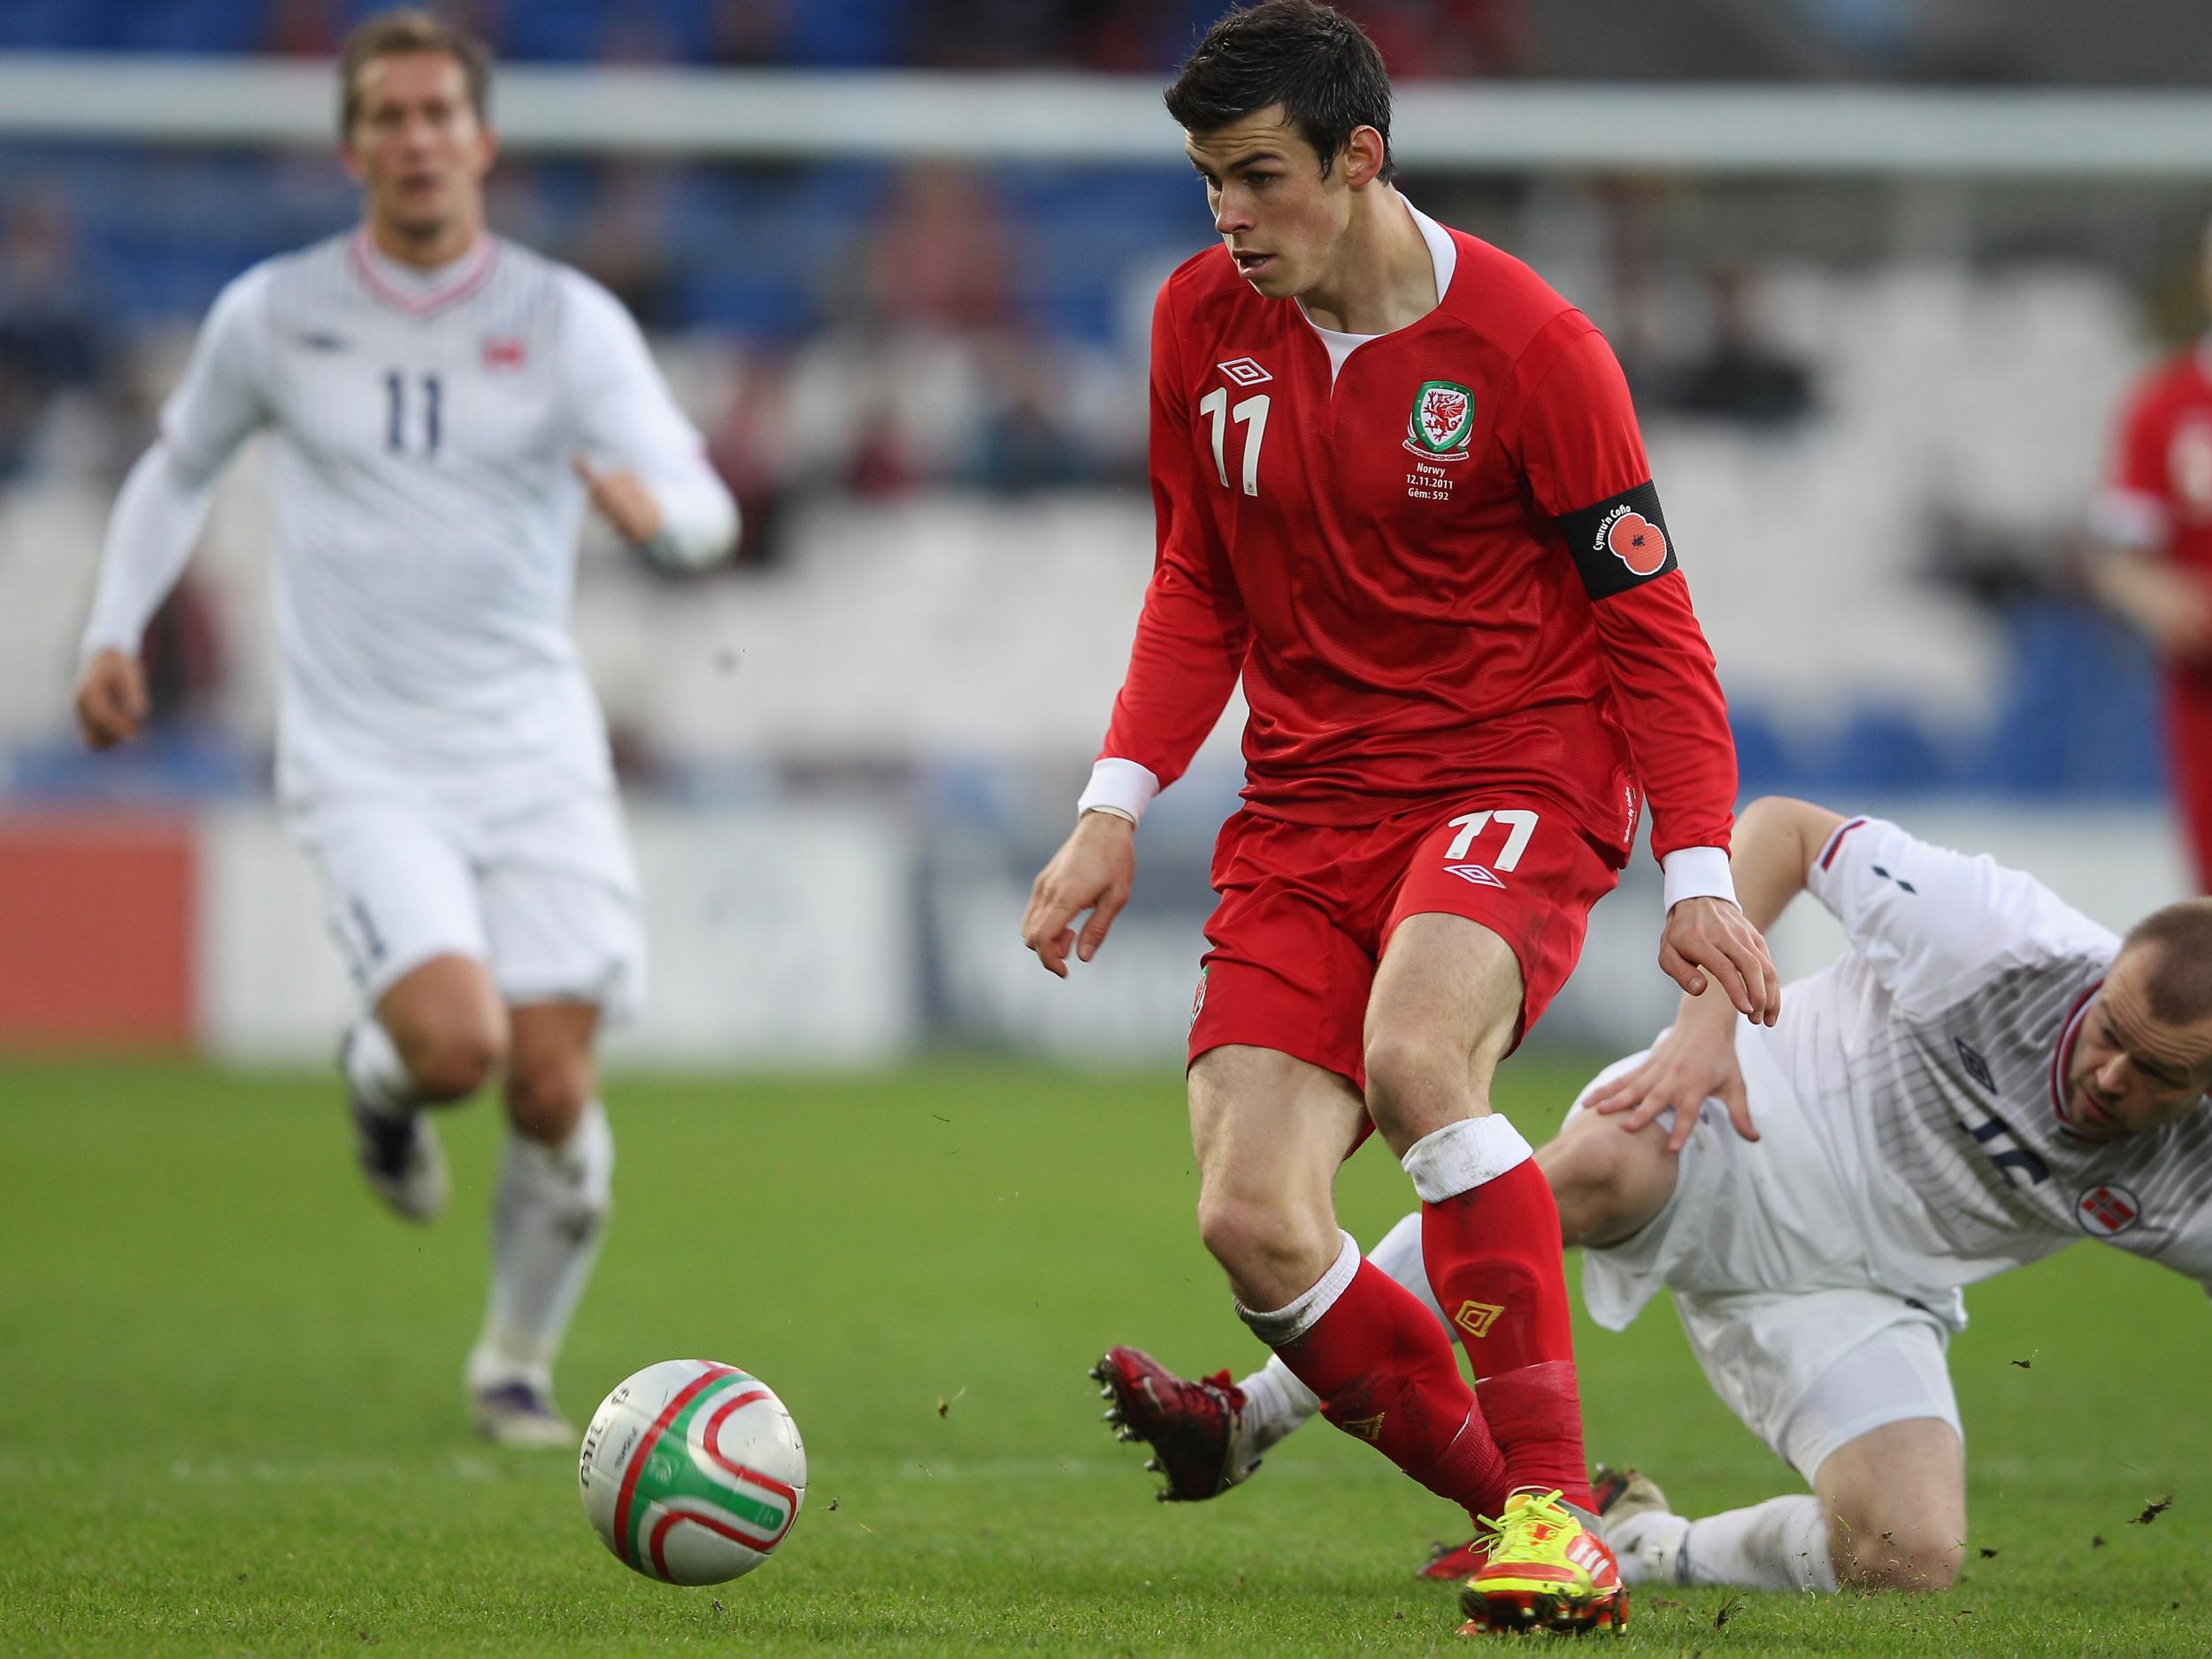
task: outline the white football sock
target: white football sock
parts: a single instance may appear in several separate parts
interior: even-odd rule
[[[1653,1513],[1633,1517],[1605,1532],[1629,1582],[1667,1581],[1692,1585],[1730,1585],[1758,1589],[1834,1592],[1838,1583],[1830,1549],[1828,1520],[1817,1496],[1805,1494],[1774,1498],[1757,1505],[1686,1522],[1680,1517]],[[1630,1578],[1632,1559],[1638,1576]]]
[[[1278,1356],[1271,1356],[1265,1365],[1240,1380],[1238,1385],[1246,1396],[1245,1418],[1248,1453],[1256,1457],[1287,1436],[1319,1410],[1318,1398],[1296,1378]]]
[[[611,1206],[613,1144],[603,1109],[595,1100],[588,1104],[577,1128],[565,1144],[554,1148],[510,1132],[496,1188],[492,1217],[493,1273],[484,1327],[466,1368],[468,1385],[476,1391],[518,1381],[549,1392],[551,1365],[595,1263]]]
[[[1454,1122],[1417,1140],[1401,1160],[1424,1203],[1440,1203],[1507,1173],[1533,1156],[1526,1139],[1504,1118],[1491,1114]]]
[[[1266,1451],[1319,1412],[1319,1400],[1279,1359],[1271,1356],[1265,1365],[1238,1382],[1247,1397],[1246,1423],[1254,1455]],[[1368,1255],[1368,1261],[1414,1294],[1445,1324],[1428,1281],[1422,1255],[1420,1212],[1417,1210],[1402,1218]]]
[[[372,1015],[364,1015],[349,1029],[342,1052],[342,1069],[354,1099],[373,1110],[393,1116],[404,1115],[421,1103],[423,1094],[383,1025]]]
[[[1363,1256],[1353,1236],[1340,1230],[1340,1250],[1330,1266],[1313,1286],[1280,1309],[1267,1310],[1254,1309],[1239,1301],[1234,1303],[1239,1316],[1271,1348],[1279,1348],[1297,1340],[1320,1321],[1354,1280]]]
[[[1421,1211],[1416,1210],[1403,1217],[1371,1251],[1368,1258],[1381,1271],[1415,1295],[1432,1313],[1449,1335],[1452,1332],[1428,1279],[1423,1254]]]

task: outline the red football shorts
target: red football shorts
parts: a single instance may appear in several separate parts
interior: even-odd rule
[[[1591,907],[1616,885],[1626,855],[1592,841],[1563,807],[1517,792],[1479,797],[1455,809],[1422,808],[1361,827],[1295,824],[1241,810],[1225,823],[1217,841],[1211,872],[1218,903],[1204,931],[1210,942],[1194,1004],[1188,1054],[1191,1062],[1213,1047],[1234,1044],[1271,1048],[1341,1075],[1364,1090],[1363,1023],[1377,964],[1396,925],[1408,916],[1432,911],[1466,917],[1502,937],[1518,959],[1525,988],[1517,1038],[1533,1025],[1577,964]]]

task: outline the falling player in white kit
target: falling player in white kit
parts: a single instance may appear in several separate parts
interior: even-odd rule
[[[2024,873],[1919,841],[1893,824],[1770,797],[1740,817],[1731,863],[1746,917],[1764,933],[1796,894],[1809,889],[1842,924],[1851,949],[1826,971],[1788,987],[1774,1028],[1747,1023],[1723,999],[1690,997],[1655,1048],[1610,1066],[1585,1090],[1559,1135],[1537,1155],[1559,1203],[1566,1243],[1585,1245],[1584,1297],[1597,1323],[1620,1330],[1665,1286],[1709,1382],[1748,1427],[1801,1474],[1814,1491],[1694,1521],[1672,1514],[1647,1478],[1601,1479],[1604,1533],[1627,1579],[1809,1589],[1946,1587],[1955,1580],[1966,1539],[1962,1436],[1944,1353],[1965,1319],[1961,1287],[2087,1238],[2112,1244],[2212,1286],[2212,898],[2166,906],[2117,939]],[[1125,1435],[1152,1440],[1174,1497],[1209,1497],[1247,1475],[1261,1453],[1314,1413],[1313,1397],[1273,1363],[1242,1380],[1187,1381],[1157,1371]],[[1425,1294],[1417,1215],[1398,1225],[1370,1258],[1418,1294]],[[1438,1576],[1465,1576],[1457,1550],[1440,1556]]]
[[[342,1052],[364,1171],[394,1210],[426,1222],[448,1198],[443,1157],[419,1109],[467,1097],[501,1071],[511,1133],[495,1198],[490,1305],[465,1374],[480,1429],[511,1445],[573,1444],[551,1398],[550,1366],[592,1266],[608,1209],[613,1146],[597,1094],[592,1049],[599,1024],[632,1012],[641,993],[643,941],[602,718],[568,633],[577,535],[587,501],[652,557],[695,567],[726,555],[736,534],[736,511],[620,305],[586,277],[486,233],[482,182],[494,157],[484,48],[453,25],[419,10],[371,17],[349,35],[341,63],[342,153],[364,195],[358,229],[253,267],[218,297],[152,447],[125,482],[107,536],[76,705],[88,741],[102,749],[134,736],[148,710],[140,636],[188,557],[219,474],[250,434],[267,432],[280,657],[278,790],[289,828],[319,866],[331,925],[365,1000]]]

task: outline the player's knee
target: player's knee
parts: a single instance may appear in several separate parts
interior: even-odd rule
[[[1946,1591],[1955,1585],[1961,1561],[1957,1550],[1925,1547],[1886,1551],[1870,1558],[1861,1553],[1837,1563],[1839,1586],[1863,1592],[1915,1594]]]
[[[1560,1214],[1563,1241],[1570,1246],[1609,1236],[1609,1224],[1624,1204],[1630,1187],[1628,1135],[1608,1132],[1611,1126],[1601,1124],[1558,1138],[1538,1150],[1538,1163],[1554,1193]]]
[[[1338,1244],[1333,1232],[1323,1238],[1303,1217],[1286,1206],[1243,1194],[1202,1192],[1197,1212],[1202,1242],[1240,1290],[1270,1294],[1287,1286],[1281,1295],[1266,1302],[1270,1308],[1288,1301],[1308,1286],[1311,1263]]]
[[[550,1146],[564,1143],[580,1123],[593,1089],[588,1065],[563,1056],[517,1063],[511,1070],[505,1085],[505,1102],[510,1124],[519,1135]]]
[[[1468,1056],[1456,1044],[1420,1033],[1384,1030],[1370,1034],[1363,1049],[1366,1103],[1379,1129],[1413,1137],[1466,1115],[1464,1099],[1469,1079]]]
[[[459,1021],[409,1033],[398,1042],[406,1067],[426,1095],[434,1102],[452,1102],[472,1095],[484,1087],[504,1059],[504,1041],[495,1030]]]
[[[1963,1539],[1930,1535],[1920,1523],[1918,1512],[1898,1514],[1878,1507],[1857,1511],[1841,1510],[1831,1523],[1832,1553],[1839,1586],[1867,1592],[1919,1593],[1948,1590],[1956,1581],[1963,1553]]]

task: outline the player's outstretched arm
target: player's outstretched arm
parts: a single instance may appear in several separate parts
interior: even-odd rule
[[[98,650],[85,665],[74,695],[75,713],[85,741],[94,749],[105,749],[137,736],[149,712],[150,704],[144,672],[138,657],[115,648]]]
[[[1671,1107],[1676,1112],[1668,1146],[1677,1151],[1686,1141],[1704,1099],[1722,1099],[1739,1133],[1757,1139],[1734,1047],[1735,1023],[1742,1005],[1701,973],[1698,988],[1686,990],[1675,1023],[1640,1064],[1592,1094],[1590,1109],[1607,1115],[1625,1114],[1624,1127],[1637,1130]],[[1735,919],[1757,936],[1772,927],[1796,895],[1805,890],[1813,863],[1843,818],[1835,812],[1805,801],[1771,795],[1753,803],[1736,821],[1730,866],[1742,909]],[[1722,904],[1720,900],[1688,900],[1674,907],[1677,914],[1691,903]]]
[[[1023,939],[1048,971],[1065,979],[1071,949],[1080,961],[1090,961],[1103,943],[1114,920],[1126,902],[1134,879],[1133,822],[1111,811],[1094,810],[1082,814],[1074,831],[1036,878],[1023,923]],[[1078,937],[1071,926],[1075,918],[1087,910],[1090,917]]]

